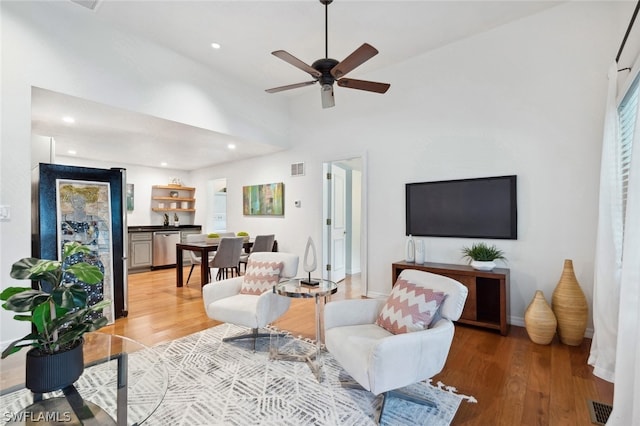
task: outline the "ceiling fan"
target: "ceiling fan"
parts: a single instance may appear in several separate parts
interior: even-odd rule
[[[363,90],[378,93],[385,93],[389,88],[391,84],[346,78],[342,78],[349,72],[376,55],[378,51],[371,45],[364,43],[341,62],[328,57],[328,5],[334,0],[319,0],[325,7],[325,58],[319,59],[309,65],[283,50],[272,51],[273,55],[306,72],[312,76],[315,80],[267,89],[267,93],[274,93],[320,83],[322,107],[327,108],[335,106],[333,87],[334,82],[337,82],[338,86],[347,88]]]

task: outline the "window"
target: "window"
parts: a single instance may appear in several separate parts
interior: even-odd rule
[[[631,165],[632,144],[635,131],[636,120],[638,113],[638,104],[640,88],[640,73],[634,81],[624,97],[618,108],[620,131],[619,135],[621,146],[621,158],[622,190],[623,216],[626,210],[629,176]]]

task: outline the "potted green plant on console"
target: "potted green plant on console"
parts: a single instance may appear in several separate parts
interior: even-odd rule
[[[25,347],[31,347],[26,356],[26,377],[25,386],[37,394],[64,388],[74,383],[84,370],[82,346],[84,333],[96,330],[107,324],[107,320],[103,315],[93,319],[88,315],[101,310],[111,303],[107,301],[102,301],[92,306],[87,305],[88,296],[80,281],[86,284],[93,285],[103,281],[103,273],[98,267],[82,261],[74,261],[91,252],[89,248],[77,242],[64,244],[62,261],[31,258],[23,258],[12,265],[10,276],[15,279],[26,279],[38,282],[38,288],[26,287],[9,287],[0,292],[0,300],[6,301],[1,307],[16,312],[14,319],[18,321],[28,321],[32,323],[32,331],[25,336],[11,343],[2,353],[1,357],[5,358]]]
[[[475,243],[470,247],[462,247],[463,258],[467,259],[469,263],[474,269],[486,271],[492,270],[496,265],[494,260],[506,260],[503,251],[499,249],[494,245],[490,246],[485,243],[481,242],[479,243]]]

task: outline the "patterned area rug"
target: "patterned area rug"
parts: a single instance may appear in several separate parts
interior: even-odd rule
[[[170,372],[169,389],[161,405],[148,421],[149,425],[293,425],[373,425],[375,413],[382,399],[364,390],[343,389],[338,381],[347,375],[328,352],[321,353],[321,372],[323,381],[319,383],[305,362],[269,360],[269,339],[259,339],[255,354],[251,349],[251,340],[244,340],[222,343],[221,338],[247,331],[235,326],[225,324],[155,347],[166,358]],[[439,383],[437,388],[425,382],[402,389],[406,392],[423,396],[437,404],[437,408],[429,408],[394,398],[387,401],[381,425],[449,425],[463,399],[475,402],[475,398],[456,394],[455,390]],[[302,353],[313,349],[312,342],[291,337],[279,340],[280,352],[291,353]]]
[[[223,343],[222,338],[248,331],[236,326],[223,324],[150,349],[132,353],[129,357],[129,418],[144,419],[148,415],[150,406],[155,407],[168,383],[168,389],[160,405],[144,424],[155,426],[271,425],[275,426],[330,425],[373,425],[382,399],[366,391],[342,388],[339,380],[350,378],[328,352],[322,351],[320,358],[322,382],[318,381],[307,364],[303,362],[270,360],[269,353],[270,338],[258,339],[255,353],[250,339]],[[462,400],[476,402],[473,397],[456,394],[454,388],[439,384],[419,383],[401,390],[407,393],[417,395],[436,403],[437,408],[431,408],[395,398],[387,399],[381,425],[425,425],[434,426],[450,424]],[[116,418],[114,381],[117,363],[113,361],[90,367],[93,373],[82,377],[75,385],[86,400],[96,404],[112,417]],[[0,396],[0,405],[5,413],[15,413],[32,403],[31,393],[23,390]],[[289,336],[275,340],[280,353],[291,354],[310,353],[315,347],[312,342]],[[163,356],[166,369],[158,368],[156,361],[158,354]],[[57,392],[48,396],[62,396]]]

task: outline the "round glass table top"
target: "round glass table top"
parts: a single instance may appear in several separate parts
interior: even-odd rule
[[[153,349],[126,337],[98,332],[85,333],[83,351],[85,367],[83,373],[73,386],[84,403],[90,417],[84,424],[121,424],[133,425],[140,424],[149,418],[162,402],[168,388],[169,374],[162,356]],[[0,362],[1,377],[0,384],[0,405],[4,421],[8,424],[30,424],[35,421],[42,425],[63,421],[65,425],[81,424],[68,402],[73,398],[66,396],[61,390],[42,395],[42,400],[38,401],[34,394],[24,387],[26,348]]]
[[[315,284],[305,284],[310,280],[307,277],[291,278],[290,280],[279,283],[274,286],[274,292],[284,296],[296,298],[307,298],[327,296],[336,293],[338,288],[336,283],[332,281],[319,278],[311,278],[311,282]]]

